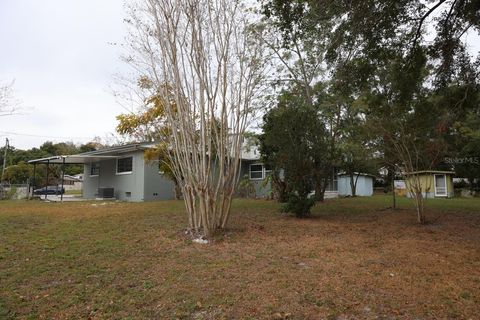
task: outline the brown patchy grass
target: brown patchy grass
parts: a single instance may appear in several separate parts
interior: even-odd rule
[[[328,201],[315,207],[313,217],[301,220],[279,214],[277,204],[265,201],[239,200],[235,202],[229,230],[209,245],[194,244],[180,234],[186,220],[182,202],[126,203],[109,203],[104,205],[87,203],[0,202],[0,319],[176,319],[267,319],[274,318],[309,319],[476,319],[480,313],[480,199],[431,200],[429,204],[429,226],[416,225],[414,212],[406,199],[401,199],[399,211],[385,210],[391,200],[383,195],[370,198],[341,199]]]

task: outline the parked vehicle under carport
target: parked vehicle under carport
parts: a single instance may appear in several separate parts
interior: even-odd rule
[[[43,195],[47,194],[48,195],[60,195],[65,193],[65,189],[58,186],[47,186],[37,189],[35,189],[33,193],[36,195]]]

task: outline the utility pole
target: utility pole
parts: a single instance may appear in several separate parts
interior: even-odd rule
[[[4,175],[6,168],[7,153],[9,146],[9,141],[7,137],[6,139],[5,148],[4,152],[3,165],[2,175],[0,181],[1,182],[3,182],[4,178]]]

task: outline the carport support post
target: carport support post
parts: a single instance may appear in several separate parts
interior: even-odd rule
[[[46,173],[46,182],[45,191],[45,195],[44,199],[47,200],[48,187],[49,175],[49,160],[47,160]]]
[[[65,161],[65,157],[62,157],[62,178],[60,194],[61,194],[61,202],[63,202],[63,195],[64,181],[64,177]]]
[[[33,194],[35,187],[36,181],[35,176],[36,178],[36,163],[34,163],[33,166],[33,176],[31,180],[33,181],[31,182],[32,188],[32,197],[33,199]],[[30,191],[29,194],[30,196]]]

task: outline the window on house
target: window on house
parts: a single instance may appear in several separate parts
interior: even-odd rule
[[[329,180],[325,189],[325,191],[335,192],[338,191],[338,177],[337,172],[335,169],[331,180]]]
[[[132,157],[129,157],[125,158],[117,159],[117,173],[131,173],[132,171],[133,163],[133,159]]]
[[[250,179],[253,180],[259,180],[264,179],[264,166],[261,164],[251,164],[250,167]]]
[[[90,170],[90,176],[98,176],[99,174],[100,167],[99,163],[91,163]]]
[[[272,170],[270,165],[266,165],[264,166],[265,174],[266,175],[270,174]]]

